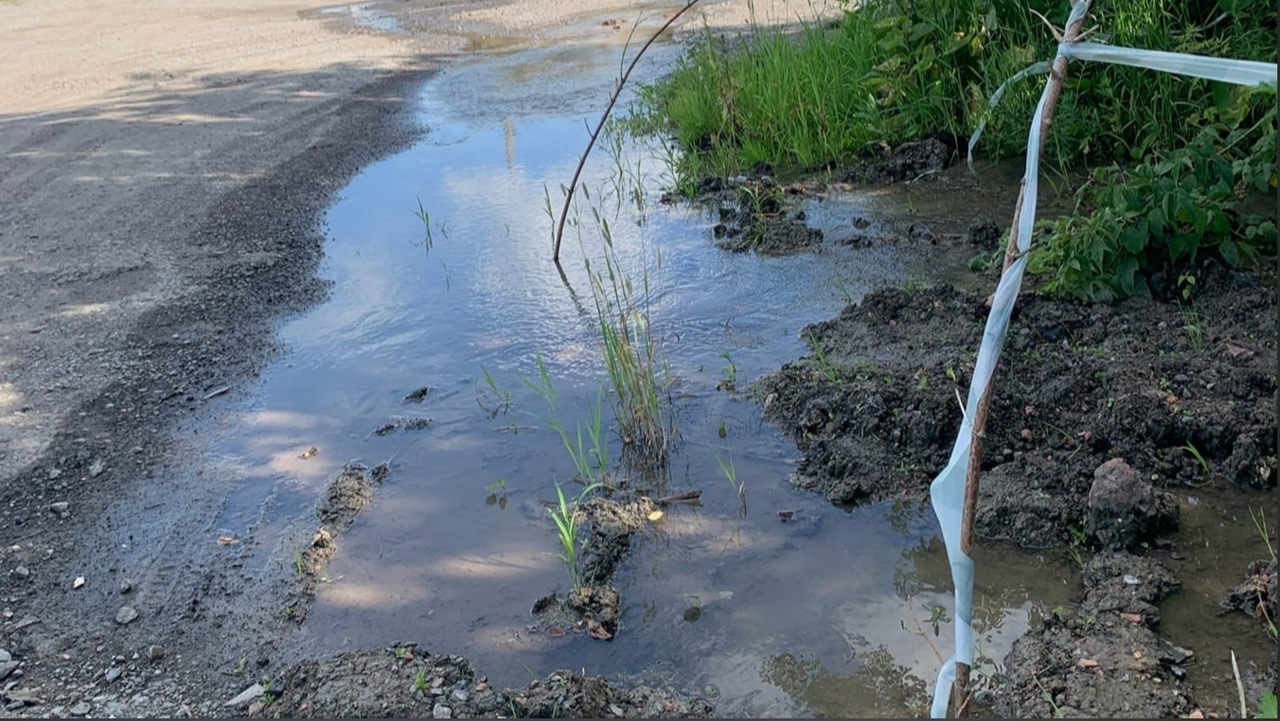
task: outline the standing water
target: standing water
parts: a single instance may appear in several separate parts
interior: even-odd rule
[[[221,451],[252,476],[223,514],[222,527],[264,533],[310,513],[315,498],[346,461],[390,462],[392,472],[344,536],[299,637],[312,656],[415,640],[432,652],[464,654],[497,685],[521,685],[558,667],[664,683],[714,699],[721,714],[760,716],[894,716],[924,708],[940,659],[950,654],[950,579],[944,551],[928,506],[902,502],[842,510],[787,483],[797,455],[795,444],[764,423],[748,382],[807,351],[798,331],[833,314],[872,288],[932,276],[927,259],[901,249],[826,247],[821,252],[774,259],[717,250],[709,239],[714,217],[657,202],[667,168],[651,146],[630,140],[597,149],[584,174],[585,187],[565,237],[563,276],[550,261],[552,217],[589,132],[618,76],[620,45],[577,45],[485,57],[451,66],[428,82],[417,101],[430,132],[413,148],[369,167],[347,187],[329,214],[324,275],[333,283],[330,300],[281,329],[289,354],[263,374],[261,392],[228,433]],[[533,600],[569,585],[546,504],[575,472],[542,398],[527,386],[543,360],[558,397],[558,418],[569,430],[592,417],[606,381],[585,257],[602,268],[597,214],[608,221],[618,261],[637,287],[649,280],[644,306],[668,362],[678,441],[661,484],[666,492],[702,489],[701,506],[674,505],[639,537],[613,579],[623,598],[622,626],[611,644],[576,635],[552,638],[530,627]],[[999,661],[1036,615],[1074,595],[1072,572],[1056,560],[985,550],[976,617],[984,655]],[[426,428],[374,432],[396,418],[431,418]],[[676,48],[656,46],[641,67],[669,67]],[[827,203],[812,207],[811,222],[849,223]],[[744,489],[745,505],[721,468],[731,464]],[[849,198],[852,207],[875,208],[867,198]],[[611,457],[619,457],[622,442],[612,433]],[[405,398],[425,387],[420,403]]]

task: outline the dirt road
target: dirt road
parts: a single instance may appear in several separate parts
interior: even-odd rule
[[[216,520],[237,480],[234,470],[202,453],[202,438],[217,432],[218,406],[238,397],[275,349],[274,324],[324,296],[315,272],[324,244],[318,218],[334,192],[362,166],[409,143],[422,131],[408,102],[418,82],[482,35],[544,40],[594,12],[634,13],[645,3],[420,0],[398,5],[396,20],[378,33],[347,6],[328,13],[314,0],[122,2],[0,0],[0,45],[8,61],[0,78],[0,280],[0,584],[0,683],[11,714],[226,714],[220,703],[240,689],[244,666],[279,663],[272,649],[289,627],[269,605],[289,586],[288,560],[252,542],[216,545]],[[732,0],[707,6],[706,22],[724,27],[746,19],[748,3]],[[778,0],[756,4],[761,19],[791,20],[809,4]]]

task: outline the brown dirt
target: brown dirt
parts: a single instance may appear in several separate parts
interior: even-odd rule
[[[1210,673],[1159,636],[1159,603],[1179,584],[1148,552],[1171,546],[1166,534],[1177,527],[1178,509],[1169,491],[1205,485],[1206,470],[1251,494],[1276,486],[1275,286],[1268,274],[1238,273],[1207,264],[1196,272],[1205,282],[1192,302],[1205,325],[1200,333],[1187,327],[1192,319],[1174,304],[1136,298],[1108,307],[1053,301],[1026,292],[1020,299],[997,377],[977,517],[977,534],[985,541],[1006,541],[1028,548],[1073,547],[1086,559],[1092,549],[1108,548],[1087,563],[1084,600],[1074,612],[1050,619],[1017,642],[993,694],[996,714],[1013,717],[1170,716],[1200,709],[1183,680]],[[794,436],[805,455],[792,480],[842,506],[903,497],[925,499],[931,478],[946,462],[960,421],[957,391],[965,393],[986,315],[983,296],[949,287],[876,290],[835,318],[803,329],[816,351],[760,379],[756,387],[766,417]],[[1261,564],[1224,602],[1257,611],[1257,587],[1267,588],[1267,572]],[[1251,703],[1275,675],[1247,673]],[[1258,643],[1272,642],[1260,623]]]
[[[401,645],[392,648],[342,654],[329,660],[300,662],[264,686],[268,689],[249,714],[258,717],[351,718],[501,718],[710,718],[711,705],[667,689],[640,686],[623,690],[602,678],[584,676],[568,671],[557,671],[520,689],[496,690],[461,656],[433,655],[420,650],[414,645]]]
[[[1265,489],[1275,485],[1274,354],[1274,291],[1254,276],[1211,272],[1196,306],[1211,325],[1203,345],[1190,342],[1179,307],[1143,299],[1097,307],[1048,300],[1029,294],[1021,298],[1000,369],[987,436],[986,471],[978,524],[980,535],[1035,548],[1070,540],[1069,527],[1083,528],[1094,470],[1110,458],[1123,458],[1159,489],[1202,483],[1204,471],[1186,446],[1194,446],[1216,472],[1243,486]],[[802,333],[823,349],[823,361],[813,354],[761,379],[757,387],[767,418],[794,436],[806,455],[793,480],[797,485],[824,493],[833,503],[848,504],[906,496],[923,497],[934,472],[944,465],[960,422],[956,390],[965,391],[986,314],[983,296],[946,287],[877,290],[836,318],[807,327]]]

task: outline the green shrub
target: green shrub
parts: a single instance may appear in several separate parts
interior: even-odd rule
[[[1276,187],[1276,141],[1274,93],[1265,93],[1273,106],[1249,127],[1242,127],[1257,99],[1243,97],[1233,112],[1206,111],[1203,129],[1187,146],[1173,152],[1155,153],[1128,170],[1115,165],[1098,170],[1078,192],[1076,214],[1046,223],[1048,234],[1036,240],[1029,261],[1028,271],[1048,276],[1042,290],[1051,295],[1105,302],[1135,294],[1150,294],[1146,279],[1158,271],[1174,278],[1198,259],[1211,255],[1233,267],[1254,265],[1261,256],[1275,253],[1277,235],[1274,219],[1242,210],[1251,192],[1273,194]]]

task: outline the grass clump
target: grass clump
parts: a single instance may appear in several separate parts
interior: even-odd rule
[[[665,464],[674,433],[667,410],[667,367],[645,309],[651,294],[649,271],[644,269],[638,287],[623,269],[615,253],[608,221],[596,215],[603,239],[603,270],[594,269],[589,258],[585,261],[590,280],[601,344],[601,349],[611,391],[609,397],[625,450],[633,452],[637,458],[654,465]]]
[[[683,172],[725,174],[765,163],[780,169],[808,170],[846,161],[869,148],[946,132],[965,137],[988,115],[982,149],[996,158],[1024,152],[1029,121],[1041,84],[1027,81],[1013,87],[999,107],[989,112],[985,102],[1002,82],[1035,61],[1052,59],[1056,41],[1031,10],[1061,23],[1068,6],[1061,0],[864,0],[846,10],[836,24],[803,23],[798,32],[755,27],[746,41],[733,47],[709,33],[690,49],[670,76],[642,90],[641,127],[672,131],[685,152],[681,162]],[[1209,107],[1230,104],[1233,91],[1208,82],[1122,66],[1073,62],[1049,141],[1049,154],[1063,165],[1082,160],[1140,160],[1155,146],[1179,147],[1192,139],[1208,122],[1193,115]],[[1275,62],[1275,9],[1258,0],[1181,3],[1164,0],[1133,0],[1122,2],[1095,2],[1092,14],[1106,42],[1131,47]]]
[[[573,590],[580,590],[582,586],[578,560],[580,544],[578,521],[581,513],[581,506],[590,494],[601,486],[597,482],[584,487],[579,496],[572,501],[568,501],[560,484],[556,484],[557,505],[549,507],[548,510],[557,528],[557,535],[562,551],[560,556],[563,562]]]

